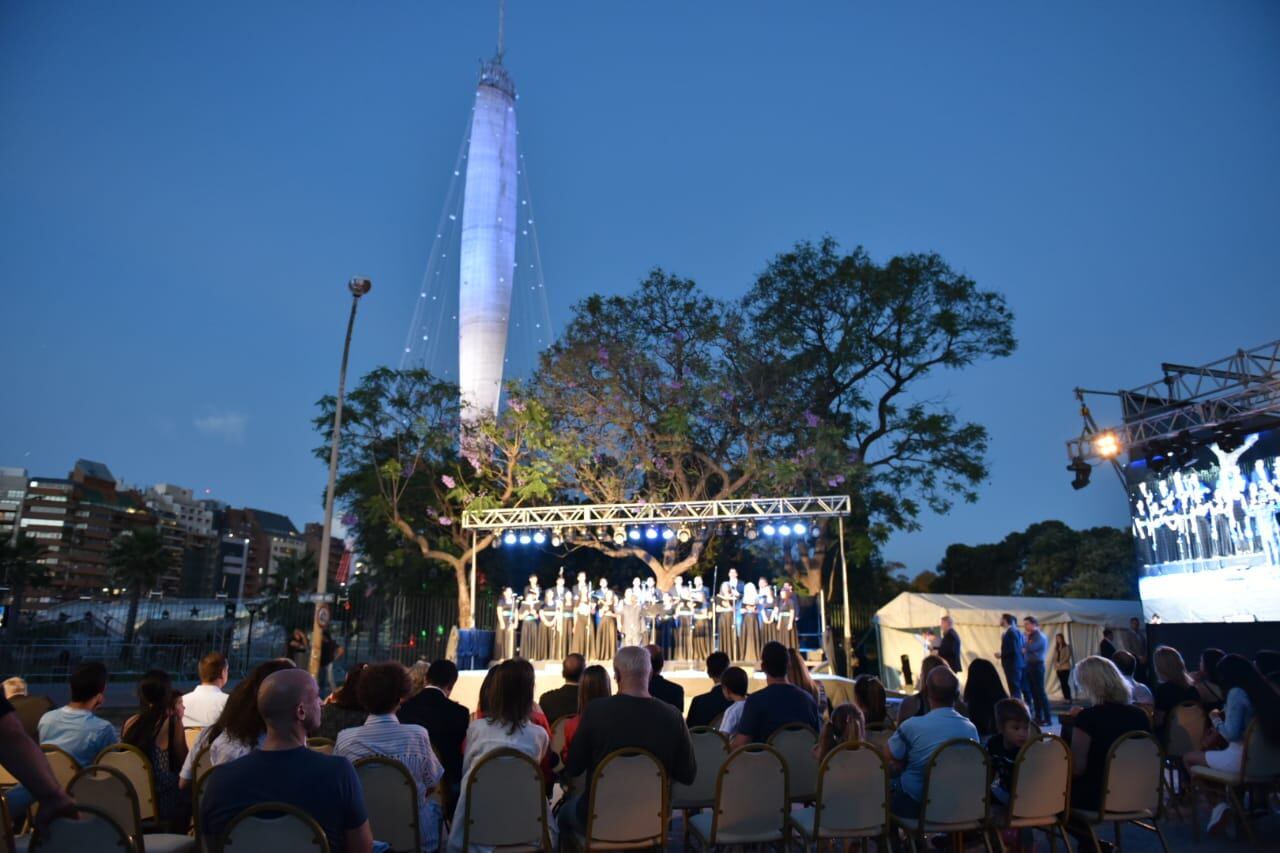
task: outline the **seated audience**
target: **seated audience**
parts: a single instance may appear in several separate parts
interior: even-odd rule
[[[576,712],[568,717],[563,729],[564,743],[561,757],[566,762],[571,744],[581,722],[581,715],[588,704],[597,699],[609,697],[612,693],[612,683],[607,671],[602,665],[593,665],[586,668],[580,679]]]
[[[875,731],[895,728],[894,720],[889,716],[884,686],[877,676],[868,674],[858,675],[854,682],[854,695],[855,701],[863,713],[868,731]]]
[[[264,802],[282,802],[299,808],[315,819],[325,833],[331,853],[370,853],[373,844],[361,785],[349,760],[308,749],[305,740],[319,727],[321,712],[319,687],[312,675],[291,666],[266,676],[257,693],[257,706],[265,723],[266,735],[260,748],[225,765],[209,778],[200,803],[201,829],[207,836],[217,838],[238,814],[253,805]]]
[[[971,662],[963,693],[963,700],[969,718],[974,724],[981,736],[986,738],[999,733],[996,715],[996,708],[999,702],[1009,698],[1003,682],[995,666],[991,661],[981,658],[976,658]]]
[[[161,670],[149,670],[139,681],[136,689],[140,705],[139,712],[124,722],[121,734],[121,741],[136,747],[145,755],[150,763],[156,798],[157,819],[165,832],[184,833],[190,824],[190,799],[185,790],[180,790],[178,774],[185,761],[188,750],[183,728],[180,724],[184,711],[183,696],[173,689],[169,675]]]
[[[689,727],[708,726],[729,707],[730,702],[721,688],[721,678],[731,662],[727,653],[716,651],[706,658],[706,673],[713,683],[712,688],[705,693],[694,697],[691,702],[686,722]]]
[[[54,708],[54,702],[46,695],[29,695],[27,682],[19,677],[13,677],[3,681],[5,697],[11,704],[24,729],[33,740],[38,738],[38,722],[41,716]]]
[[[368,714],[360,703],[358,689],[360,679],[367,664],[361,663],[352,666],[347,672],[343,685],[328,696],[323,705],[321,723],[314,736],[335,740],[338,733],[348,728],[362,725]]]
[[[442,815],[438,805],[430,796],[443,777],[444,770],[433,749],[427,730],[419,725],[401,723],[395,715],[412,690],[408,671],[399,663],[393,661],[368,665],[363,672],[357,687],[360,702],[369,714],[362,726],[345,729],[338,734],[333,752],[354,762],[362,758],[380,756],[394,759],[406,767],[416,782],[420,830],[423,851],[438,850]]]
[[[782,726],[791,723],[803,723],[817,732],[820,726],[817,703],[811,695],[787,680],[789,658],[786,647],[775,641],[769,641],[762,649],[760,665],[766,676],[766,686],[746,698],[732,741],[732,747],[737,748],[748,743],[764,743]]]
[[[222,713],[216,723],[204,729],[189,751],[179,774],[180,787],[190,786],[194,779],[194,761],[205,745],[209,744],[209,760],[212,766],[220,766],[243,756],[260,745],[265,736],[266,724],[258,712],[257,701],[258,690],[265,679],[275,672],[295,668],[291,660],[283,657],[262,662],[244,679],[239,682],[230,695]]]
[[[493,677],[486,701],[486,716],[471,722],[466,735],[461,792],[455,811],[448,844],[450,851],[462,851],[467,778],[476,764],[491,752],[501,749],[516,749],[541,764],[548,750],[550,738],[546,729],[532,721],[534,689],[534,671],[527,661],[512,659],[497,665],[491,671]]]
[[[664,678],[661,674],[664,663],[664,656],[660,647],[656,645],[647,645],[646,650],[650,653],[652,673],[648,691],[650,695],[673,706],[683,718],[684,712],[684,691],[683,687]]]
[[[1181,655],[1177,650],[1167,646],[1159,646],[1154,651],[1152,660],[1157,681],[1157,685],[1153,693],[1153,720],[1156,730],[1160,732],[1163,740],[1170,714],[1180,704],[1187,702],[1199,702],[1199,694],[1186,670],[1185,663]]]
[[[1199,668],[1193,676],[1193,680],[1202,702],[1208,710],[1222,707],[1225,701],[1225,693],[1217,684],[1215,674],[1217,663],[1226,655],[1221,649],[1213,648],[1207,648],[1201,654]]]
[[[692,784],[696,768],[690,736],[681,714],[662,701],[650,695],[652,652],[635,646],[620,648],[613,661],[618,690],[616,695],[595,700],[585,708],[566,763],[566,771],[572,777],[583,773],[588,780],[601,760],[618,749],[636,748],[648,751],[663,765],[672,783]],[[585,828],[589,804],[586,796],[579,795],[575,801],[561,806],[559,816],[562,827]]]
[[[425,688],[427,683],[426,678],[429,667],[429,662],[419,659],[409,668],[409,674],[411,686],[410,698],[414,697]]]
[[[901,725],[904,720],[914,716],[923,716],[928,713],[929,709],[926,697],[926,685],[928,675],[935,669],[941,667],[950,668],[946,661],[936,655],[930,655],[922,660],[918,681],[919,687],[918,692],[906,697],[899,705],[897,715],[897,724]],[[967,715],[967,707],[957,694],[956,709],[961,715]]]
[[[866,728],[864,715],[857,705],[850,703],[843,703],[833,710],[829,720],[825,722],[817,744],[817,758],[820,763],[837,746],[843,743],[860,743],[864,741]]]
[[[68,704],[42,715],[38,725],[39,742],[60,747],[67,752],[83,767],[92,764],[101,750],[117,742],[118,738],[114,725],[93,713],[103,704],[108,677],[106,668],[101,662],[93,661],[78,665],[70,676],[70,700]]]
[[[1074,675],[1073,694],[1080,700],[1091,705],[1074,713],[1069,741],[1073,757],[1073,780],[1071,788],[1071,801],[1074,808],[1095,810],[1099,807],[1104,781],[1106,755],[1113,743],[1126,733],[1133,731],[1151,731],[1150,722],[1145,712],[1131,702],[1131,691],[1128,683],[1112,660],[1098,656],[1090,656],[1076,664]]]
[[[1017,756],[1030,737],[1031,721],[1029,711],[1020,699],[1002,698],[995,704],[994,715],[997,732],[986,739],[985,748],[990,758],[993,773],[992,794],[995,802],[1008,806],[1012,791],[1012,776]]]
[[[184,713],[182,723],[186,727],[205,727],[215,724],[227,702],[228,696],[223,690],[228,680],[229,672],[227,660],[222,653],[215,651],[204,656],[198,666],[200,682],[193,690],[183,696]]]
[[[1128,651],[1120,650],[1111,657],[1130,689],[1132,704],[1140,706],[1147,710],[1151,710],[1155,704],[1152,692],[1147,686],[1134,680],[1138,662],[1136,657]]]
[[[482,719],[488,715],[489,708],[488,704],[498,672],[499,663],[492,666],[488,669],[481,683],[477,698],[477,707],[471,716],[472,720]]]
[[[9,794],[22,789],[27,804],[38,802],[40,806],[36,820],[37,828],[45,826],[53,819],[61,817],[74,817],[76,813],[75,803],[59,785],[46,759],[33,738],[29,737],[8,699],[0,699],[0,765],[6,768],[20,783]]]
[[[724,671],[721,680],[721,689],[725,697],[730,703],[729,707],[725,710],[718,730],[731,738],[738,726],[749,689],[749,678],[745,670],[733,665]]]
[[[446,807],[451,809],[457,798],[461,777],[463,746],[471,716],[466,707],[449,698],[458,679],[458,670],[455,664],[446,658],[431,663],[427,669],[425,688],[401,706],[397,714],[401,723],[419,725],[427,731],[443,765],[447,797]]]
[[[802,656],[796,648],[788,648],[788,680],[814,698],[820,718],[825,718],[830,709],[830,704],[825,689],[819,681],[813,678]]]
[[[551,723],[577,712],[579,701],[579,683],[586,665],[585,657],[578,653],[572,653],[564,658],[562,665],[562,676],[565,682],[562,686],[543,693],[538,700],[538,705]]]
[[[918,816],[923,793],[926,770],[935,752],[947,741],[958,739],[979,740],[977,730],[969,720],[955,710],[959,692],[959,681],[944,662],[942,666],[934,667],[923,681],[924,697],[929,709],[923,716],[912,716],[905,719],[889,739],[888,749],[895,774],[892,786],[892,809],[895,814],[909,818]]]

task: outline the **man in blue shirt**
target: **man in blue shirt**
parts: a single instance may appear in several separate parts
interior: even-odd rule
[[[257,803],[274,801],[294,805],[312,816],[324,831],[332,853],[371,853],[372,838],[361,786],[350,761],[307,749],[306,738],[319,727],[321,711],[318,683],[305,670],[289,669],[273,673],[264,680],[257,694],[258,710],[267,725],[267,732],[261,748],[218,768],[209,780],[201,801],[201,826],[208,836],[216,839],[239,813]]]
[[[896,775],[892,787],[892,809],[895,814],[910,818],[918,816],[924,792],[924,780],[927,767],[934,754],[947,741],[958,739],[978,741],[976,726],[953,708],[960,691],[958,680],[948,667],[934,667],[926,678],[924,688],[925,698],[930,709],[926,715],[906,718],[887,742]]]
[[[1004,613],[1001,618],[1001,626],[1004,631],[1001,642],[1001,652],[996,655],[1000,660],[1006,679],[1009,694],[1011,698],[1026,698],[1021,695],[1025,665],[1023,651],[1025,641],[1022,633],[1018,630],[1016,618],[1012,614]]]
[[[1049,725],[1050,707],[1045,686],[1046,670],[1045,662],[1048,651],[1047,638],[1040,629],[1038,621],[1034,616],[1026,616],[1023,621],[1026,637],[1024,651],[1025,661],[1023,686],[1022,690],[1024,698],[1029,697],[1028,704],[1033,706],[1036,724],[1043,726]]]
[[[775,640],[765,644],[761,654],[761,668],[766,676],[766,687],[749,695],[744,704],[739,722],[732,738],[732,747],[736,749],[749,743],[766,743],[772,734],[787,723],[803,723],[817,731],[820,726],[819,712],[815,700],[809,693],[790,683],[787,679],[788,654],[786,648]]]

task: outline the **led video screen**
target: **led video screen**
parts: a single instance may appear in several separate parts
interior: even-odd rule
[[[1133,460],[1126,468],[1133,532],[1143,568],[1139,586],[1147,622],[1175,623],[1280,621],[1280,431],[1271,430],[1246,435],[1226,450],[1215,442],[1198,448],[1187,464],[1159,466],[1147,460]]]

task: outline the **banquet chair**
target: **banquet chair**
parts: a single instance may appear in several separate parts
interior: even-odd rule
[[[187,727],[183,729],[188,752],[193,748],[200,735],[203,731],[203,727]]]
[[[205,853],[214,853],[216,839],[206,837],[200,823],[200,810],[204,795],[210,780],[214,776],[213,772],[218,767],[210,766],[201,774],[196,776],[192,789],[192,815],[193,833],[197,842],[197,849]]]
[[[329,845],[323,829],[311,816],[298,807],[279,802],[268,802],[257,804],[241,812],[229,823],[222,836],[220,845],[216,849],[221,853],[294,853],[329,853]]]
[[[94,806],[82,804],[77,807],[79,818],[56,818],[47,825],[36,830],[31,839],[29,850],[44,853],[113,853],[132,853],[134,846],[126,831],[109,816]]]
[[[719,846],[780,843],[785,847],[790,834],[788,772],[785,760],[774,748],[764,744],[748,744],[730,753],[721,766],[717,776],[715,800],[710,812],[693,815],[689,820],[690,828],[704,849]]]
[[[782,726],[770,736],[768,743],[781,754],[788,768],[790,802],[812,802],[816,796],[818,764],[815,754],[818,735],[811,727],[800,723],[790,723]]]
[[[630,850],[644,848],[663,849],[670,815],[670,787],[665,769],[651,753],[638,749],[625,748],[610,753],[597,766],[591,777],[588,815],[585,831],[574,839],[574,846],[586,853],[601,850]]]
[[[309,737],[306,742],[306,746],[313,751],[332,756],[334,747],[334,740],[323,737]]]
[[[187,834],[167,833],[143,833],[137,792],[131,780],[120,770],[107,766],[91,765],[78,772],[67,786],[67,793],[80,804],[88,804],[96,807],[118,824],[135,843],[136,853],[190,853],[196,849],[196,840]]]
[[[892,813],[892,822],[906,830],[912,850],[916,850],[917,838],[923,846],[926,834],[945,833],[957,839],[966,831],[979,831],[988,852],[992,849],[990,838],[993,828],[990,822],[990,774],[989,758],[980,744],[966,739],[953,739],[942,744],[931,757],[925,772],[923,794],[917,818]]]
[[[138,748],[129,744],[119,743],[107,747],[100,752],[94,761],[94,765],[113,768],[121,772],[133,786],[138,800],[140,820],[144,822],[156,820],[158,816],[152,767],[146,755]]]
[[[863,839],[872,838],[882,839],[886,850],[890,844],[890,818],[889,769],[882,755],[871,744],[846,742],[838,745],[825,756],[819,768],[815,805],[790,812],[791,824],[807,847],[810,840],[818,847],[823,840]]]
[[[473,845],[507,848],[512,851],[544,850],[550,853],[552,847],[547,804],[544,794],[542,771],[535,761],[525,754],[513,749],[505,748],[491,752],[475,763],[465,782],[462,845],[465,851]]]
[[[1061,738],[1051,734],[1043,734],[1026,742],[1020,750],[1015,761],[1011,779],[1010,803],[996,824],[1002,828],[1017,829],[1040,829],[1048,835],[1052,847],[1055,829],[1069,852],[1070,846],[1066,831],[1066,821],[1070,811],[1070,787],[1072,764],[1070,748]]]
[[[1242,827],[1250,843],[1257,844],[1257,839],[1247,811],[1239,795],[1239,789],[1246,786],[1256,786],[1269,792],[1274,790],[1280,781],[1280,746],[1266,739],[1255,718],[1246,731],[1241,759],[1241,771],[1233,773],[1200,766],[1190,768],[1192,815],[1192,825],[1196,840],[1199,840],[1199,823],[1196,813],[1197,793],[1200,788],[1221,787],[1238,824]]]
[[[193,781],[197,781],[209,772],[214,766],[212,762],[211,742],[205,742],[197,752],[193,764]]]
[[[552,753],[558,756],[562,755],[564,751],[566,742],[565,731],[566,726],[569,720],[577,718],[578,714],[568,714],[558,718],[551,725],[550,745],[549,748]]]
[[[1086,829],[1096,852],[1101,853],[1102,847],[1094,827],[1104,823],[1113,823],[1117,847],[1120,846],[1120,832],[1122,823],[1131,823],[1156,834],[1165,853],[1168,847],[1159,823],[1163,802],[1164,764],[1160,746],[1152,734],[1141,731],[1131,731],[1117,739],[1108,751],[1104,766],[1102,798],[1097,810],[1072,808],[1070,816],[1072,822],[1081,825]]]
[[[714,806],[716,783],[720,767],[729,752],[728,739],[721,733],[710,727],[700,726],[689,729],[696,769],[695,779],[688,785],[673,783],[671,789],[671,809],[683,812],[683,846],[688,847],[689,822],[690,814]]]
[[[5,790],[18,784],[17,778],[4,766],[0,764],[0,790]]]
[[[0,850],[4,853],[26,853],[31,839],[30,835],[19,836],[15,838],[12,828],[12,822],[5,797],[0,796]]]
[[[417,784],[407,767],[397,760],[383,756],[370,756],[353,762],[356,773],[362,785],[370,826],[375,838],[389,845],[392,853],[417,853],[421,848],[422,829],[420,822],[418,803],[419,794]]]
[[[81,768],[78,762],[67,752],[59,747],[49,744],[41,744],[41,748],[60,787],[65,790],[67,784],[71,779]]]
[[[1197,701],[1188,701],[1179,704],[1169,712],[1166,721],[1165,743],[1164,750],[1166,764],[1178,784],[1175,790],[1178,795],[1186,794],[1188,778],[1188,772],[1182,757],[1189,752],[1200,750],[1202,740],[1208,729],[1208,719],[1203,705]]]

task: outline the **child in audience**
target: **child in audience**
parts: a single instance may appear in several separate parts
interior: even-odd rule
[[[745,670],[739,667],[729,667],[723,674],[721,678],[721,688],[725,696],[732,704],[727,708],[722,717],[719,730],[730,737],[734,735],[744,707],[749,688],[749,681]]]
[[[997,732],[986,741],[985,747],[990,757],[993,772],[992,793],[995,800],[1004,806],[1010,802],[1013,769],[1019,752],[1029,739],[1031,721],[1027,707],[1020,699],[1006,698],[998,701],[995,706],[995,713]]]

